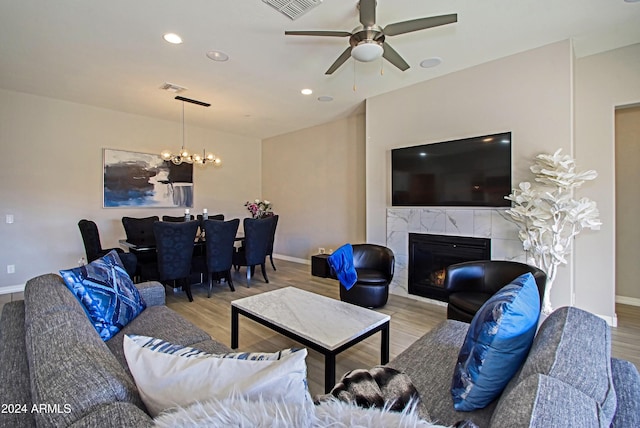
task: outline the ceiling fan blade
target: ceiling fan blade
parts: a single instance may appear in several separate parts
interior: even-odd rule
[[[346,60],[350,58],[351,54],[352,47],[350,46],[349,45],[330,67],[325,73],[326,75],[330,75],[331,74],[339,68]]]
[[[432,17],[422,18],[390,24],[385,27],[383,31],[386,36],[392,36],[421,30],[457,22],[457,14],[445,15]]]
[[[383,45],[384,51],[382,56],[391,63],[402,71],[406,71],[410,66],[389,44],[385,42]]]
[[[360,0],[359,3],[360,22],[364,27],[371,26],[375,25],[376,19],[376,0]]]
[[[350,32],[340,31],[285,31],[285,35],[290,35],[313,36],[320,36],[341,37],[349,37],[352,35]]]

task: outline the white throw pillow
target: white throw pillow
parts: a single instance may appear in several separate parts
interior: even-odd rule
[[[251,400],[261,399],[272,401],[278,400],[294,404],[303,404],[310,401],[306,380],[307,370],[305,359],[307,354],[306,348],[284,356],[278,360],[244,360],[223,358],[213,355],[184,356],[169,354],[142,346],[130,337],[125,336],[123,344],[125,357],[144,403],[153,418],[164,410],[177,406],[185,406],[193,402],[211,399],[223,399],[235,394]]]

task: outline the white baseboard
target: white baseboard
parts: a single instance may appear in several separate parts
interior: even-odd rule
[[[308,265],[312,264],[310,260],[293,257],[284,255],[277,254],[273,254],[273,258],[280,259],[293,262]]]
[[[597,316],[606,321],[609,326],[613,327],[617,327],[617,315],[615,314],[612,316],[605,316],[598,314],[596,314]]]
[[[25,284],[17,284],[19,285],[4,286],[0,287],[0,295],[4,294],[8,294],[15,293],[23,292],[25,287]]]
[[[629,297],[623,296],[619,296],[617,295],[615,299],[616,304],[617,303],[624,304],[635,306],[640,306],[640,299],[638,298]]]

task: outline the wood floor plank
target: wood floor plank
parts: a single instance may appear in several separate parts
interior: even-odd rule
[[[211,298],[207,298],[207,288],[203,286],[193,286],[194,302],[188,302],[184,292],[168,292],[167,305],[204,330],[220,342],[230,345],[230,304],[233,300],[288,286],[292,286],[339,300],[338,281],[310,276],[310,266],[276,259],[277,272],[267,266],[270,283],[266,284],[258,270],[248,289],[244,268],[239,272],[232,272],[236,291],[232,293],[226,285],[214,285]],[[391,316],[390,337],[390,358],[392,359],[440,322],[446,318],[446,307],[390,294],[388,305],[377,310]],[[640,308],[628,305],[618,305],[616,309],[618,317],[618,327],[612,329],[612,352],[613,356],[631,361],[640,368]],[[246,318],[240,316],[239,349],[243,351],[256,351],[271,352],[290,347],[300,347],[300,344]],[[380,334],[378,333],[338,355],[336,359],[336,377],[356,368],[368,368],[380,364]],[[318,352],[310,350],[307,359],[309,388],[312,395],[324,393],[324,357]]]

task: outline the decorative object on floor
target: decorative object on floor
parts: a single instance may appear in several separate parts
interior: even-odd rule
[[[153,207],[157,208],[172,207],[193,207],[193,166],[188,164],[176,165],[170,162],[165,162],[159,155],[118,150],[104,149],[104,174],[103,207]]]
[[[507,211],[519,228],[519,235],[530,262],[543,270],[547,273],[547,284],[541,312],[548,316],[553,310],[550,299],[550,293],[557,273],[558,265],[567,264],[567,258],[570,254],[573,238],[585,228],[598,230],[601,224],[596,203],[588,198],[574,199],[574,191],[584,183],[597,177],[596,171],[577,172],[574,158],[569,155],[561,155],[561,148],[552,155],[539,153],[530,169],[535,176],[535,183],[521,182],[506,199],[513,201],[514,206]]]
[[[528,272],[532,274],[538,287],[540,302],[544,296],[547,277],[544,271],[534,266],[507,260],[480,260],[454,264],[447,267],[445,271],[445,279],[442,288],[448,293],[447,302],[447,318],[464,322],[470,323],[477,312],[487,300],[503,287],[519,276]]]
[[[256,218],[258,219],[273,216],[272,205],[270,201],[266,200],[255,199],[254,201],[247,201],[244,205],[251,214],[252,218]]]
[[[331,74],[341,66],[350,57],[362,62],[369,62],[383,57],[404,72],[410,65],[385,41],[386,37],[404,34],[457,22],[457,14],[453,14],[421,18],[390,24],[382,28],[376,24],[376,0],[360,0],[358,4],[360,25],[351,32],[341,31],[285,31],[285,35],[349,37],[349,45],[324,74]]]
[[[116,251],[111,251],[106,255],[92,262],[87,265],[67,270],[60,270],[60,274],[68,288],[83,306],[87,314],[101,338],[105,341],[109,339],[140,314],[147,307],[125,269]]]
[[[221,159],[210,153],[206,153],[203,148],[202,156],[199,154],[191,154],[185,147],[185,116],[184,103],[187,102],[205,107],[209,107],[211,104],[179,96],[176,96],[175,99],[182,101],[182,146],[179,152],[173,153],[169,150],[164,150],[161,154],[161,158],[176,165],[180,165],[183,163],[205,166],[209,164],[217,166],[221,164]]]
[[[470,411],[484,408],[503,392],[504,388],[521,366],[527,356],[535,335],[540,313],[540,301],[538,289],[531,273],[525,273],[504,287],[488,300],[475,315],[470,325],[464,342],[460,350],[453,377],[451,389],[454,408],[458,411]]]
[[[158,349],[145,348],[128,336],[124,337],[124,353],[129,367],[140,393],[141,398],[150,414],[155,417],[164,410],[177,406],[185,406],[197,401],[212,399],[222,399],[236,394],[253,400],[263,397],[271,401],[281,401],[302,405],[311,401],[307,388],[306,348],[284,356],[278,360],[246,360],[231,358],[221,358],[215,354],[193,357],[167,354]]]

